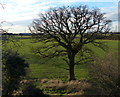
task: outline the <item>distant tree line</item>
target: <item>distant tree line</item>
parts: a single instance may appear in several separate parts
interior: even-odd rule
[[[2,33],[2,35],[31,35],[31,33]]]
[[[120,40],[120,33],[118,32],[113,32],[115,33],[105,34],[100,34],[102,35],[98,34],[96,36],[97,38],[95,39],[99,39],[112,40]]]
[[[96,34],[96,39],[100,39],[111,40],[120,40],[120,33],[118,32],[113,32],[109,34]],[[38,35],[42,37],[43,37],[44,33],[32,33],[32,36],[36,36]],[[85,38],[89,37],[89,34],[85,34],[87,35],[83,38]],[[77,38],[77,37],[76,36],[76,38]],[[79,37],[78,36],[78,38],[79,38]]]
[[[113,40],[120,40],[120,33],[118,32],[113,32],[109,34],[98,34],[96,35],[96,39],[100,39]],[[32,35],[32,36],[40,34],[38,35],[40,36],[41,34],[41,36],[45,33],[2,33],[2,35],[11,35],[24,36],[28,36]],[[90,35],[86,35],[86,39],[88,36]]]

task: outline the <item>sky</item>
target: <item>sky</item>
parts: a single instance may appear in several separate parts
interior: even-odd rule
[[[2,6],[0,6],[0,22],[5,21],[3,25],[3,26],[4,29],[8,29],[8,32],[13,33],[22,33],[29,32],[28,27],[28,26],[32,24],[33,19],[39,18],[38,17],[39,13],[42,13],[46,11],[50,8],[56,7],[69,6],[78,6],[82,4],[87,5],[91,8],[96,8],[96,7],[101,9],[101,11],[106,13],[106,16],[107,18],[112,20],[112,30],[115,31],[117,30],[118,22],[118,0],[114,0],[114,3],[113,0],[0,0],[0,4],[1,2]]]

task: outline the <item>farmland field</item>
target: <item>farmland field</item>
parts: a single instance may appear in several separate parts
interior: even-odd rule
[[[28,71],[28,73],[26,78],[29,79],[42,79],[46,78],[51,79],[60,79],[64,81],[68,80],[68,70],[67,70],[63,68],[67,68],[67,66],[65,62],[60,58],[54,58],[48,61],[47,59],[40,59],[39,56],[37,56],[35,55],[33,50],[31,49],[34,47],[38,45],[43,45],[40,43],[33,43],[31,39],[19,39],[18,43],[17,41],[15,46],[14,44],[13,46],[13,43],[8,43],[6,47],[8,50],[8,48],[12,48],[14,50],[18,50],[19,54],[23,57],[24,57],[26,61],[30,64]],[[96,41],[101,41],[105,42],[105,43],[109,48],[108,47],[106,51],[104,51],[98,48],[91,45],[86,45],[89,47],[96,53],[94,54],[100,58],[102,58],[108,53],[110,52],[108,51],[115,52],[118,50],[118,41],[116,40],[98,40]],[[88,65],[82,64],[83,65],[77,65],[75,68],[75,72],[77,80],[78,79],[89,79],[88,70]]]

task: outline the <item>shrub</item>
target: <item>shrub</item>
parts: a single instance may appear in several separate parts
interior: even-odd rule
[[[22,57],[21,58],[17,52],[13,52],[12,50],[4,50],[2,55],[3,69],[3,87],[2,91],[3,95],[12,95],[13,93],[13,91],[17,90],[19,87],[19,83],[22,78],[22,77],[26,75],[26,67],[28,67],[28,63],[26,63],[24,59]]]
[[[23,93],[22,91],[23,95],[43,95],[42,89],[41,91],[38,87],[37,89],[36,86],[32,83],[28,83],[30,84],[26,84],[23,89],[23,91],[22,89]]]
[[[90,71],[90,75],[94,84],[94,87],[98,89],[99,93],[99,95],[106,95],[111,96],[120,95],[119,90],[120,92],[120,85],[118,84],[120,81],[120,79],[117,77],[119,77],[118,66],[118,53],[111,53],[107,55],[103,60],[97,59],[96,59],[95,63],[91,66]]]

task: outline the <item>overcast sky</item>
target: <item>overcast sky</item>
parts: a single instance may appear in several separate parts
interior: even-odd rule
[[[4,10],[0,5],[0,21],[7,21],[8,23],[9,24],[4,24],[4,28],[8,29],[9,27],[9,32],[16,33],[21,33],[28,32],[28,25],[30,25],[31,24],[33,19],[37,18],[39,13],[42,12],[43,12],[52,7],[69,6],[78,6],[82,4],[88,5],[90,8],[95,7],[97,7],[101,9],[101,11],[107,13],[106,16],[107,17],[113,21],[113,25],[112,23],[113,29],[111,30],[116,30],[117,28],[118,21],[117,17],[118,11],[118,0],[114,0],[114,3],[113,0],[0,0],[0,3],[2,3],[4,8]]]

